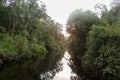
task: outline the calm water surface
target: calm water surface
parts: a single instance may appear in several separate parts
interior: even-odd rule
[[[48,73],[42,74],[40,75],[40,79],[42,80],[46,79],[44,80],[82,80],[77,76],[78,75],[74,73],[69,65],[73,62],[70,60],[70,56],[68,52],[69,51],[65,51],[64,56],[59,62],[58,60],[57,66],[59,66],[51,71],[46,72]]]
[[[69,51],[65,51],[63,57],[59,59],[59,56],[48,55],[45,59],[41,60],[35,58],[34,60],[34,58],[30,60],[21,61],[21,60],[19,61],[11,62],[4,65],[2,69],[0,69],[0,80],[81,80],[72,70],[70,66],[72,63],[71,59],[70,61],[70,56],[68,52]]]

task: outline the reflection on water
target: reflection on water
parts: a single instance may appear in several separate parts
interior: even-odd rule
[[[42,59],[38,57],[33,57],[29,59],[23,58],[25,59],[21,58],[23,59],[19,59],[16,61],[12,61],[5,64],[4,64],[2,68],[0,68],[0,80],[41,80],[39,76],[41,75],[39,74],[45,73],[53,69],[54,68],[56,67],[54,66],[58,60],[60,60],[62,56],[61,55],[57,55],[53,53],[52,54],[50,53],[43,59]]]
[[[76,74],[72,73],[72,71],[69,65],[68,66],[69,62],[70,56],[67,51],[66,51],[63,58],[62,57],[61,63],[63,63],[63,70],[56,74],[53,80],[72,80],[70,79],[72,75],[73,76],[74,76],[75,78]]]
[[[66,50],[64,56],[59,62],[58,60],[57,67],[51,71],[46,72],[48,73],[42,74],[44,73],[40,74],[40,79],[43,80],[82,80],[73,72],[72,71],[71,67],[68,65],[70,65],[72,61],[70,61],[70,56]]]
[[[70,60],[70,56],[67,51],[66,51],[63,58],[61,58],[62,56],[53,54],[49,54],[43,59],[42,60],[38,58],[34,57],[31,58],[33,59],[23,60],[25,59],[20,60],[22,59],[15,61],[13,61],[9,63],[3,65],[2,70],[0,67],[0,80],[82,80],[74,73],[73,72],[70,66],[68,66],[72,64],[72,61]]]

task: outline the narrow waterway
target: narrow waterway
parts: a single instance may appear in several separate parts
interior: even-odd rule
[[[16,61],[12,61],[5,64],[4,64],[2,68],[0,68],[0,79],[3,80],[82,80],[77,76],[78,75],[74,73],[70,66],[73,64],[74,65],[72,61],[70,59],[71,56],[69,55],[68,51],[65,51],[63,57],[58,55],[57,56],[53,56],[53,54],[50,54],[45,57],[45,59],[42,59],[42,60],[38,58],[39,59],[35,58],[37,57],[26,60],[21,59]]]
[[[72,78],[73,80],[77,80],[78,77],[77,76],[75,73],[73,73],[73,72],[69,65],[70,65],[70,55],[68,54],[68,51],[65,51],[64,57],[62,58],[61,62],[63,64],[62,66],[63,67],[63,70],[57,73],[55,76],[53,80],[71,80]],[[74,78],[74,79],[73,78]]]
[[[64,52],[64,56],[59,62],[58,60],[57,67],[51,71],[46,72],[48,73],[42,74],[40,75],[40,79],[42,80],[46,79],[44,80],[80,80],[80,78],[76,75],[78,74],[75,74],[72,70],[70,66],[72,63],[72,61],[70,59],[71,56],[69,55],[68,51],[66,51]]]

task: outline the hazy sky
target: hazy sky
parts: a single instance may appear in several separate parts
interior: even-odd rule
[[[62,23],[64,27],[65,26],[67,19],[70,13],[76,9],[90,10],[94,11],[94,8],[95,4],[100,3],[106,4],[109,8],[110,5],[108,4],[110,4],[112,0],[41,0],[46,4],[47,8],[47,12],[50,17],[57,22],[61,23],[61,25]]]

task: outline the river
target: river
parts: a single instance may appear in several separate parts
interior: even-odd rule
[[[81,80],[80,77],[76,76],[78,75],[74,73],[70,66],[72,63],[72,61],[70,59],[71,56],[69,54],[67,50],[66,52],[65,50],[64,55],[60,60],[55,62],[55,64],[53,64],[50,56],[49,55],[46,59],[42,60],[38,61],[40,60],[30,60],[23,62],[25,61],[17,61],[9,63],[4,65],[3,69],[0,70],[1,71],[0,74],[0,80]]]
[[[64,53],[64,57],[59,61],[58,62],[57,66],[59,66],[51,71],[46,72],[45,74],[41,74],[40,76],[41,80],[45,80],[43,79],[48,80],[78,80],[78,77],[79,79],[80,80],[80,79],[77,75],[77,74],[74,73],[71,68],[70,65],[72,62],[70,59],[71,56],[69,55],[68,51],[65,51]],[[58,73],[57,71],[58,69]]]

